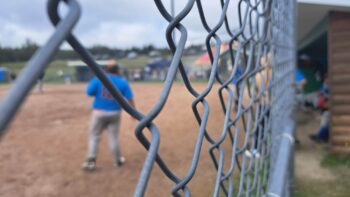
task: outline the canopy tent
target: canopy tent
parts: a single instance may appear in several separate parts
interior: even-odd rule
[[[157,59],[153,61],[146,66],[147,67],[152,70],[154,69],[158,69],[167,68],[170,66],[171,63],[172,62],[166,59],[162,58],[163,59]]]
[[[209,54],[210,53],[206,52],[204,53],[195,60],[194,65],[200,66],[204,67],[202,66],[207,66],[211,65],[210,56],[209,58]],[[220,54],[224,53],[228,48],[229,48],[227,43],[223,44],[222,44],[220,48]],[[214,47],[212,47],[211,50],[213,54],[213,56],[216,52],[216,48]]]

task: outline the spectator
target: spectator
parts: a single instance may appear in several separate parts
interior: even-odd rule
[[[294,86],[296,90],[296,99],[298,106],[304,107],[305,103],[305,96],[303,91],[305,86],[307,83],[307,81],[303,74],[301,70],[297,68],[295,72],[295,86]]]
[[[45,73],[45,71],[43,71],[39,76],[37,80],[37,89],[38,93],[42,93],[41,94],[43,93],[43,88]]]

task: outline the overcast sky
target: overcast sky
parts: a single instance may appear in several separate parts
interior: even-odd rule
[[[167,23],[160,14],[152,0],[79,0],[82,8],[82,14],[77,26],[74,28],[74,33],[85,46],[102,45],[106,45],[111,47],[126,48],[151,44],[158,46],[166,46],[165,36],[164,35],[167,25]],[[47,0],[2,0],[0,8],[0,45],[14,47],[21,46],[27,38],[39,44],[43,44],[49,37],[53,33],[54,29],[48,19],[46,12],[46,4]],[[199,20],[197,9],[195,6],[194,9],[184,22],[189,32],[189,39],[193,42],[203,42],[206,34]],[[207,0],[203,0],[203,6],[206,12],[209,23],[212,27],[218,20],[220,12],[220,5],[219,1]],[[235,19],[231,21],[232,26],[237,26],[237,14],[236,10],[237,0],[233,0],[229,9],[229,18]],[[175,0],[177,12],[182,9],[187,1],[187,0]],[[171,0],[162,0],[168,9]],[[315,0],[302,0],[305,1],[317,1]],[[340,1],[350,1],[350,0],[337,0]],[[321,2],[327,0],[317,0]],[[61,12],[65,12],[64,7]],[[65,44],[65,48],[69,47]],[[224,33],[224,30],[219,31]]]

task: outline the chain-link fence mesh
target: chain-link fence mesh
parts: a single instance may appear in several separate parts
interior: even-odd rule
[[[293,134],[294,124],[291,117],[292,113],[294,94],[292,84],[294,79],[295,53],[295,1],[285,0],[220,0],[221,10],[220,20],[213,27],[208,24],[206,14],[209,10],[203,9],[202,0],[188,0],[184,8],[173,18],[161,0],[154,0],[159,12],[169,23],[166,33],[166,38],[172,54],[172,60],[160,95],[149,114],[144,114],[130,106],[109,80],[91,55],[73,34],[72,30],[79,18],[80,8],[77,0],[49,0],[47,9],[49,16],[56,29],[48,42],[38,50],[28,63],[0,105],[0,134],[3,135],[9,123],[35,83],[37,78],[47,66],[63,42],[67,41],[100,80],[116,100],[120,103],[124,110],[139,121],[135,132],[137,138],[148,152],[138,182],[135,186],[135,196],[144,196],[153,166],[157,164],[174,186],[169,193],[175,196],[191,196],[191,188],[187,185],[195,175],[201,154],[209,154],[217,172],[215,183],[212,196],[289,196],[292,183]],[[192,109],[199,128],[191,163],[185,176],[180,177],[173,172],[158,152],[160,137],[159,130],[153,121],[165,106],[177,73],[179,73],[188,91],[193,97]],[[206,88],[202,91],[196,90],[192,85],[181,58],[187,41],[187,28],[181,23],[192,12],[197,12],[203,27],[207,33],[205,44],[211,62],[211,66]],[[219,138],[215,140],[207,129],[210,106],[206,96],[213,90],[214,83],[219,83],[218,94],[224,119]],[[70,9],[63,19],[59,17],[58,8],[60,3],[66,3]],[[235,10],[229,10],[238,13],[238,18],[228,18],[229,6],[235,6]],[[205,140],[211,144],[209,153],[201,149]],[[230,39],[223,41],[222,34],[217,33],[220,28],[226,28],[225,38]],[[178,31],[178,40],[175,44],[172,35],[174,31]],[[223,146],[225,140],[230,143],[230,150]],[[225,41],[229,48],[225,51],[221,50]],[[150,132],[149,141],[144,132]],[[229,161],[223,161],[229,153]],[[228,168],[223,164],[229,162]],[[236,21],[239,27],[233,25]]]

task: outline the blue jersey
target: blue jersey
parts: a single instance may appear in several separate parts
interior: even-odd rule
[[[301,72],[303,71],[301,71],[298,69],[297,68],[295,75],[295,79],[297,83],[299,83],[304,80],[305,80],[304,74]]]
[[[117,111],[121,110],[121,106],[120,105],[112,96],[109,92],[102,84],[100,80],[96,77],[94,77],[89,83],[86,90],[86,95],[95,97],[92,105],[93,109],[96,109],[108,111]],[[127,100],[129,100],[133,98],[133,94],[131,89],[127,81],[123,78],[117,75],[109,74],[107,76],[115,86],[122,94]]]
[[[233,77],[232,82],[233,84],[237,84],[237,83],[239,79],[242,75],[243,74],[243,70],[241,66],[238,66],[236,70],[236,72],[234,76]]]

